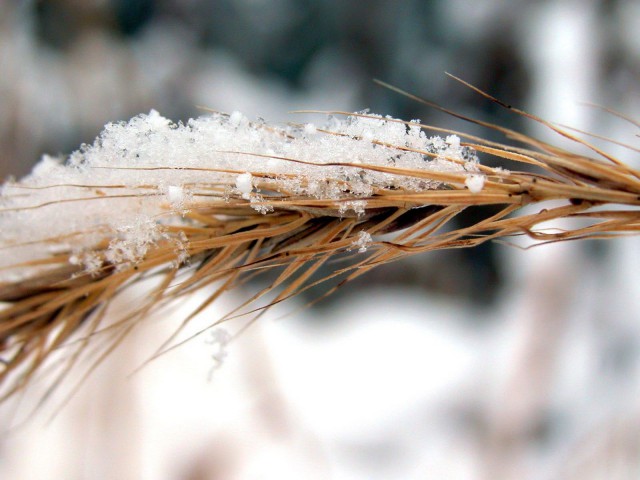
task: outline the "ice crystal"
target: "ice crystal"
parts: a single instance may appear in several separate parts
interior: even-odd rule
[[[367,251],[368,247],[372,241],[372,237],[369,233],[364,231],[360,231],[357,238],[352,242],[353,247],[358,249],[359,253],[363,253]]]
[[[465,181],[465,184],[469,190],[473,193],[479,193],[483,189],[485,181],[485,176],[480,174],[472,174],[468,175]]]

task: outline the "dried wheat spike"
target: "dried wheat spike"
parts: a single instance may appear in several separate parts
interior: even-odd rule
[[[177,126],[153,111],[124,123],[110,124],[92,146],[84,146],[66,159],[43,158],[31,175],[18,182],[6,182],[0,198],[0,302],[0,399],[5,400],[23,389],[38,375],[54,386],[72,369],[80,366],[90,371],[151,311],[208,286],[210,295],[183,324],[227,291],[255,276],[276,272],[269,286],[253,295],[217,323],[248,314],[251,321],[267,308],[312,287],[326,285],[323,296],[372,268],[409,255],[446,248],[471,247],[487,241],[526,235],[538,242],[610,237],[639,231],[640,173],[575,135],[528,114],[513,109],[589,149],[594,157],[569,152],[499,126],[482,124],[505,134],[516,146],[503,145],[455,132],[365,113],[332,112],[325,126],[303,125],[280,127],[250,121],[240,114],[214,114]],[[145,299],[117,317],[108,316],[108,308],[124,289],[153,278]],[[463,209],[492,205],[493,213],[472,225],[454,228],[451,222]],[[579,218],[564,230],[540,228],[547,221]],[[477,155],[502,159],[505,168],[493,168],[479,163]],[[162,352],[179,343],[179,331],[158,350]],[[317,276],[320,267],[335,260],[331,275]],[[92,363],[79,361],[91,355]]]

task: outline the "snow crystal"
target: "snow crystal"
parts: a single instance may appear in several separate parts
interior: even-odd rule
[[[352,201],[348,201],[342,202],[338,204],[338,210],[341,216],[345,216],[349,211],[353,211],[357,216],[362,216],[365,212],[367,202],[363,200],[356,200]]]
[[[468,175],[465,181],[465,184],[469,190],[473,193],[479,193],[483,189],[485,181],[485,176],[477,174]]]
[[[160,115],[158,111],[152,109],[146,118],[146,122],[152,129],[156,130],[160,130],[164,129],[171,128],[172,122],[168,119]]]
[[[236,181],[236,187],[243,199],[249,200],[251,197],[251,193],[253,189],[252,181],[253,177],[251,173],[247,172],[237,176]]]
[[[236,111],[232,112],[232,113],[229,118],[229,122],[232,126],[237,127],[246,122],[246,117],[240,112]]]
[[[45,154],[42,158],[39,163],[35,165],[32,171],[32,175],[40,177],[45,177],[50,175],[54,175],[62,166],[62,159],[54,157]]]
[[[185,192],[183,187],[174,185],[170,185],[167,189],[167,199],[171,205],[173,207],[177,210],[181,210],[184,206],[185,196]]]
[[[352,242],[352,247],[357,248],[360,253],[366,252],[368,248],[372,241],[372,237],[369,233],[364,231],[360,231],[357,238]]]
[[[170,238],[173,242],[175,248],[174,249],[176,256],[172,264],[172,267],[177,268],[185,264],[189,264],[189,256],[187,248],[189,243],[186,235],[184,232],[180,232],[177,238]]]
[[[84,271],[90,275],[94,275],[98,274],[104,263],[102,258],[95,252],[91,251],[84,251],[73,254],[69,258],[69,263],[73,265],[78,265],[84,267]]]
[[[149,247],[155,244],[163,236],[157,223],[150,219],[144,218],[139,218],[132,224],[117,227],[118,237],[112,240],[104,257],[111,263],[117,265],[125,265],[129,263],[135,263],[142,259],[147,252]]]
[[[316,126],[310,123],[309,123],[304,126],[304,133],[307,135],[313,135],[317,133],[317,129]]]

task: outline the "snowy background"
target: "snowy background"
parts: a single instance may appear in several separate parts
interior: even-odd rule
[[[315,307],[278,320],[265,318],[230,348],[225,363],[209,377],[214,346],[198,339],[133,376],[128,375],[171,330],[173,318],[155,318],[93,376],[50,425],[39,418],[0,439],[0,479],[78,479],[387,479],[391,478],[512,479],[623,479],[640,477],[640,240],[630,239],[551,246],[526,251],[495,244],[471,251],[440,252],[376,270]],[[461,112],[549,139],[548,133],[503,112],[444,75],[452,73],[504,100],[548,119],[637,145],[637,129],[582,102],[605,105],[636,118],[640,103],[640,3],[631,0],[567,1],[374,0],[367,2],[320,0],[5,0],[0,2],[0,177],[25,175],[43,153],[67,153],[94,139],[107,121],[124,120],[153,108],[175,121],[202,114],[198,106],[281,122],[307,120],[288,111],[303,109],[370,110],[483,135],[492,135],[416,104],[372,83],[375,77]],[[205,323],[226,310],[224,302],[206,313]],[[623,161],[638,162],[628,151],[615,148]],[[11,423],[12,411],[1,410],[2,425]]]

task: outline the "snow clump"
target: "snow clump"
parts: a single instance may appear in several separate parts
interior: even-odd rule
[[[387,117],[360,114],[345,118],[329,117],[324,126],[305,125],[279,127],[251,121],[239,112],[209,115],[176,124],[153,110],[127,121],[107,124],[92,145],[84,145],[66,158],[45,155],[30,175],[17,182],[9,181],[0,188],[0,246],[3,250],[0,268],[52,256],[50,247],[70,254],[73,262],[95,273],[103,260],[115,264],[136,264],[158,242],[175,241],[178,249],[187,252],[183,241],[165,233],[166,226],[184,224],[189,208],[207,201],[246,202],[258,212],[267,214],[273,210],[279,197],[317,199],[334,204],[339,215],[363,215],[369,198],[381,189],[415,192],[440,188],[442,183],[422,175],[405,175],[384,171],[388,168],[467,175],[466,185],[472,193],[482,190],[484,179],[477,168],[478,160],[473,150],[460,144],[460,139],[452,134],[445,138],[428,136],[417,121],[406,123]],[[24,267],[1,269],[0,280],[28,270]],[[108,247],[99,255],[95,254],[94,247],[107,239]],[[365,237],[357,248],[366,248]]]

